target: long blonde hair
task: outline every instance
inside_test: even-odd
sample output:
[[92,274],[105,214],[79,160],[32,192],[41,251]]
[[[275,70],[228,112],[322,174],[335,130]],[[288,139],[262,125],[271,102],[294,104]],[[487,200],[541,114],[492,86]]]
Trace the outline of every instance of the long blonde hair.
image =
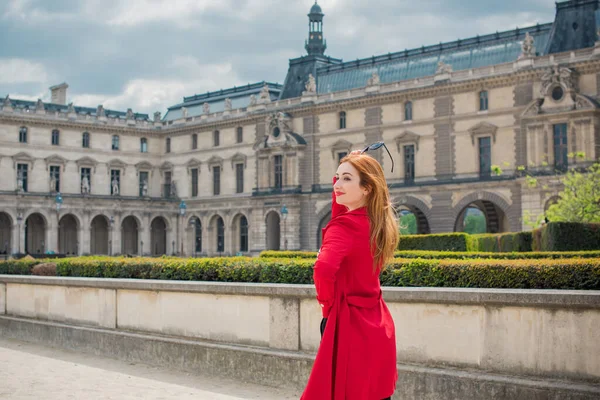
[[374,158],[364,154],[351,154],[341,159],[340,164],[348,161],[359,173],[360,185],[369,191],[367,198],[366,205],[370,221],[370,237],[371,247],[374,259],[374,269],[384,268],[387,261],[392,257],[398,245],[399,239],[399,235],[396,211],[391,204],[389,192],[382,167]]

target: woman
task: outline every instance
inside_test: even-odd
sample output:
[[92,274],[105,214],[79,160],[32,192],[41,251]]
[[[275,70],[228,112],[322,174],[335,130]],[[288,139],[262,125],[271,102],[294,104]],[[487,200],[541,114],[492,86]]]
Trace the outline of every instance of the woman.
[[388,190],[382,168],[376,160],[356,150],[342,159],[333,182],[332,219],[323,231],[323,242],[314,269],[314,278],[318,301],[322,310],[322,339],[308,383],[301,400],[374,400],[389,399],[394,391],[397,378],[396,360],[395,327],[389,311],[381,296],[379,274],[384,263],[391,257],[398,244],[398,230],[395,213],[391,205]]

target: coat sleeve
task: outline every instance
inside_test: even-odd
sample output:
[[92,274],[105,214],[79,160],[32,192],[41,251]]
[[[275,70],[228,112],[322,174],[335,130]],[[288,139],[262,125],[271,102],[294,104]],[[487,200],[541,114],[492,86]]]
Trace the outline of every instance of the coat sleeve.
[[[336,217],[336,216],[346,212],[348,208],[344,206],[337,203],[335,194],[333,190],[332,191],[332,204],[331,217],[332,219]],[[338,178],[334,177],[333,176],[333,184],[334,186]]]
[[333,221],[331,225],[327,228],[321,249],[314,267],[313,277],[317,294],[317,299],[322,309],[323,318],[327,318],[334,302],[336,276],[343,260],[351,251],[353,244],[353,236],[350,228],[340,221]]

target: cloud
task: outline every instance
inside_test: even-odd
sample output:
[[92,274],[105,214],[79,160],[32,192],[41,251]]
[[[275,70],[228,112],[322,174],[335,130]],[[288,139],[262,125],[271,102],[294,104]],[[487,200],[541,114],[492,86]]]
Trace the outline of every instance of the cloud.
[[[288,59],[305,54],[304,43],[307,33],[307,14],[315,0],[52,0],[0,0],[0,92],[37,94],[55,84],[65,81],[69,84],[69,98],[78,105],[95,107],[99,104],[123,110],[130,108],[140,112],[165,111],[167,107],[181,102],[184,96],[261,81],[283,82],[288,69]],[[324,33],[328,46],[326,54],[346,61],[489,33],[553,20],[555,6],[553,0],[507,0],[503,1],[443,0],[318,0],[325,14]]]
[[[135,79],[127,82],[120,93],[115,95],[100,95],[92,93],[73,95],[71,100],[77,105],[93,107],[100,104],[107,108],[122,110],[130,108],[137,112],[143,112],[150,113],[154,111],[166,109],[166,106],[181,103],[184,96],[215,90],[226,87],[244,84],[238,77],[230,64],[201,64],[198,60],[191,57],[175,57],[170,66],[180,72],[181,79]],[[198,72],[196,78],[185,79],[194,71]]]
[[48,75],[43,64],[21,59],[11,58],[13,59],[0,59],[0,84],[40,83],[48,82]]

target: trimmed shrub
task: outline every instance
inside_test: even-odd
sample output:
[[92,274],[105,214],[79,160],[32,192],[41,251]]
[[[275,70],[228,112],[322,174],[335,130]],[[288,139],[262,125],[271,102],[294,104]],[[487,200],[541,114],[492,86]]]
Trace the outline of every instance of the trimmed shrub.
[[[454,252],[428,251],[414,251],[397,251],[393,254],[395,258],[404,258],[411,259],[415,258],[434,259],[476,259],[480,258],[485,259],[536,259],[547,258],[551,259],[572,258],[600,258],[600,251],[561,252],[525,252],[521,253],[513,252]],[[293,258],[310,259],[314,262],[317,256],[316,252],[273,251],[272,251],[266,251],[261,253],[260,258]]]
[[31,271],[34,266],[41,262],[38,260],[9,260],[0,262],[0,274],[21,275],[31,275]]
[[[395,260],[382,272],[381,281],[383,286],[501,288],[600,290],[600,258],[511,260],[507,259],[410,259],[400,258]],[[312,284],[314,259],[300,259],[248,258],[244,257],[199,259],[79,257],[63,259],[57,262],[57,275],[61,276],[205,281],[265,283]],[[30,272],[30,266],[3,261],[0,265],[2,271],[10,269],[11,273]]]
[[532,251],[532,232],[518,232],[514,233],[492,234],[480,234],[471,236],[469,246],[469,251],[496,252],[527,252]]
[[449,233],[447,234],[412,235],[401,235],[398,247],[398,250],[425,250],[448,251],[467,251],[468,249],[469,235],[465,233]]
[[593,250],[600,250],[600,224],[591,224],[564,222],[551,222],[533,232],[533,244],[532,246],[534,251],[570,251]]
[[600,290],[600,259],[595,259],[570,259],[506,260],[446,260],[398,259],[387,269],[382,273],[381,280],[383,286],[415,286],[488,288],[549,289]]

